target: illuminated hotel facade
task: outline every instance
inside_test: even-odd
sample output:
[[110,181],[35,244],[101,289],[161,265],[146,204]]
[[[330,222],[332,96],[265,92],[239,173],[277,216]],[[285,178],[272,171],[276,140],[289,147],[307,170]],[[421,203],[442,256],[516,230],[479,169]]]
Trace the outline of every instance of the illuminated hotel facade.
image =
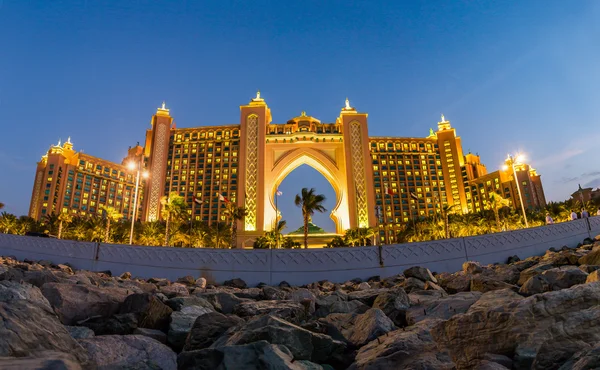
[[336,194],[335,205],[330,213],[338,234],[355,227],[379,227],[381,242],[392,244],[398,231],[413,218],[433,216],[445,205],[453,206],[454,211],[477,212],[488,207],[487,200],[491,191],[511,200],[512,208],[521,207],[515,186],[519,186],[527,208],[536,209],[546,205],[539,174],[525,164],[516,165],[518,182],[514,181],[512,170],[488,172],[476,154],[463,154],[461,140],[452,126],[443,116],[436,129],[423,138],[369,137],[367,114],[356,111],[347,101],[334,123],[324,123],[304,112],[282,124],[273,124],[270,109],[259,93],[248,104],[240,106],[240,124],[177,129],[169,110],[163,104],[152,118],[144,146],[131,148],[121,164],[112,163],[74,151],[71,142],[52,147],[37,165],[29,216],[39,219],[51,213],[66,212],[82,215],[98,214],[100,205],[114,206],[129,219],[133,210],[132,201],[135,175],[126,169],[127,162],[142,161],[150,177],[141,183],[138,219],[152,222],[161,218],[161,198],[171,192],[179,193],[190,206],[188,212],[193,219],[210,223],[225,220],[223,202],[219,202],[219,194],[246,210],[248,215],[238,223],[238,246],[249,246],[255,238],[272,228],[276,218],[274,198],[277,187],[289,173],[301,165],[306,164],[316,169],[330,182]]

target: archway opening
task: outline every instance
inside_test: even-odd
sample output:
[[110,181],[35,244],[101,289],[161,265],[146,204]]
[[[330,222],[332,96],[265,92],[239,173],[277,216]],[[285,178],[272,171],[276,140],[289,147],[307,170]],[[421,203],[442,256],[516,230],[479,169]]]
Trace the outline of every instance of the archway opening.
[[287,221],[287,227],[283,233],[286,234],[296,230],[303,226],[303,222],[301,209],[295,205],[294,200],[296,195],[301,193],[302,188],[315,188],[316,194],[323,194],[326,199],[323,205],[328,210],[324,213],[315,212],[312,222],[327,232],[332,233],[336,233],[336,226],[331,217],[331,212],[336,206],[336,192],[330,183],[320,172],[308,165],[304,164],[295,169],[287,175],[279,185],[278,189],[283,194],[277,197],[277,206],[282,219]]

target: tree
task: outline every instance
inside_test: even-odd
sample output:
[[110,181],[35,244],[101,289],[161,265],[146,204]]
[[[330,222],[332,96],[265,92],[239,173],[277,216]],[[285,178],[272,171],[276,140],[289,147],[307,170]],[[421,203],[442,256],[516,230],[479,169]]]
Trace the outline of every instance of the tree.
[[228,248],[230,245],[230,227],[224,222],[216,222],[211,224],[209,230],[207,238],[208,244],[212,245],[213,248]]
[[165,233],[165,237],[164,246],[169,246],[169,227],[172,220],[179,221],[186,212],[188,207],[186,203],[184,198],[175,192],[171,192],[168,196],[164,196],[161,198],[162,212],[162,216],[166,219]]
[[293,240],[292,238],[288,237],[284,237],[281,244],[281,248],[286,249],[297,249],[301,248],[301,244],[300,243]]
[[496,223],[497,231],[501,231],[502,227],[501,226],[501,222],[499,212],[501,208],[510,206],[510,201],[504,198],[499,194],[494,192],[490,194],[488,199],[487,204],[488,209],[491,209],[494,213]]
[[450,232],[449,215],[453,210],[454,209],[454,205],[444,205],[441,209],[442,216],[444,224],[444,235],[446,239],[450,238]]
[[328,248],[333,248],[344,247],[346,246],[346,242],[344,240],[341,236],[335,236],[331,241],[327,243],[325,247]]
[[61,239],[62,236],[63,226],[64,223],[69,224],[71,223],[73,219],[72,215],[66,212],[62,212],[58,217],[59,222],[57,239]]
[[158,221],[151,222],[143,222],[141,230],[137,239],[137,243],[147,246],[158,246],[162,243],[164,234],[164,226],[162,222]]
[[6,212],[2,212],[0,216],[0,229],[5,233],[14,233],[16,230],[17,224],[17,220],[16,216],[13,215]]
[[302,211],[304,226],[304,247],[308,249],[308,225],[315,211],[321,212],[322,213],[327,211],[322,204],[326,199],[324,195],[320,194],[315,194],[315,188],[308,189],[303,187],[301,194],[297,194],[295,198],[295,206],[301,207]]
[[230,224],[231,238],[231,248],[236,248],[237,228],[237,221],[244,219],[247,214],[245,207],[239,207],[235,204],[231,202],[227,202],[226,205],[225,214]]
[[106,220],[106,226],[104,238],[104,243],[108,243],[110,240],[110,230],[111,222],[116,222],[124,217],[119,211],[113,207],[109,206],[101,206],[100,208],[103,212],[103,214]]

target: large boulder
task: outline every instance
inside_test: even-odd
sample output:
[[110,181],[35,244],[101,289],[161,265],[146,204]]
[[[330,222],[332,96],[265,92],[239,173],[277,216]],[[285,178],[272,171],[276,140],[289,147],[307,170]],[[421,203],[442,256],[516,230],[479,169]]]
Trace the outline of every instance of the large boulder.
[[544,292],[563,289],[579,284],[585,283],[589,275],[575,266],[561,266],[561,267],[550,269],[545,271],[541,274],[535,275],[527,280],[520,289],[520,293],[527,296]]
[[161,343],[166,344],[167,342],[167,335],[162,331],[154,329],[142,328],[136,328],[133,332],[133,334],[146,336],[153,339],[158,341]]
[[235,279],[228,280],[223,283],[224,286],[232,287],[240,289],[244,289],[247,288],[247,285],[245,281],[239,278],[233,278]]
[[[445,297],[440,297],[411,294],[411,306],[406,312],[406,320],[408,325],[412,325],[420,321],[431,318],[449,319],[451,317],[458,314],[467,312],[470,306],[476,302],[481,297],[481,293],[477,292],[463,292]],[[413,304],[415,300],[419,303]]]
[[180,351],[183,347],[188,335],[197,318],[213,311],[207,308],[198,306],[189,306],[184,308],[180,311],[174,311],[171,315],[171,321],[169,325],[168,335],[167,339],[170,346],[177,351]]
[[204,299],[210,303],[218,312],[225,314],[229,314],[233,313],[234,307],[243,302],[251,301],[248,299],[240,298],[231,293],[227,292],[217,291],[209,291],[211,292],[194,293],[194,295]]
[[483,293],[494,290],[507,289],[512,289],[516,291],[520,288],[518,286],[509,284],[503,281],[495,279],[478,274],[474,276],[471,280],[470,291],[475,292],[481,292]]
[[173,284],[165,286],[160,287],[159,291],[164,294],[167,298],[182,297],[189,296],[189,292],[187,287],[183,284],[177,283],[173,283]]
[[314,313],[316,308],[316,297],[314,293],[309,290],[305,288],[300,288],[292,291],[287,294],[287,299],[295,302],[308,305],[310,314]]
[[217,312],[209,312],[197,318],[190,331],[185,342],[184,351],[189,351],[198,350],[210,347],[214,342],[217,339],[230,328],[244,322],[244,320],[234,315],[227,315],[227,316]]
[[578,259],[578,263],[581,265],[600,265],[600,248],[595,248],[590,252]]
[[420,369],[453,370],[455,366],[446,350],[437,346],[430,333],[431,328],[439,324],[440,320],[433,319],[420,322],[410,327],[389,332],[364,346],[360,348],[349,370],[403,369],[415,370]]
[[96,316],[100,316],[107,317],[112,315],[118,313],[120,306],[128,295],[127,289],[118,288],[101,288],[85,285],[57,283],[49,283],[42,286],[41,290],[44,295],[52,306],[63,324],[68,325],[73,325],[80,321]]
[[177,359],[176,355],[170,348],[159,342],[146,336],[138,335],[128,335],[122,336],[110,335],[78,340],[79,342],[87,351],[90,357],[96,364],[98,370],[135,369],[152,369],[173,370],[177,369]]
[[141,294],[133,294],[127,297],[120,308],[120,314],[126,314],[133,313],[138,317],[138,326],[144,328],[155,329],[165,331],[168,329],[169,325],[170,316],[173,310],[154,295],[147,293]]
[[[507,291],[494,291],[486,294],[464,314],[454,316],[434,328],[432,332],[434,338],[440,345],[448,348],[458,369],[474,367],[485,353],[502,354],[514,359],[514,367],[520,369],[531,368],[540,353],[548,353],[548,348],[560,349],[560,355],[556,355],[557,362],[546,368],[557,368],[565,361],[582,347],[582,343],[592,344],[600,341],[600,310],[596,309],[600,302],[600,283],[588,283],[561,290],[539,294],[526,298],[519,297],[512,294],[501,294]],[[491,295],[492,299],[488,300],[487,295]]]
[[65,326],[61,324],[58,318],[38,288],[26,283],[22,284],[10,281],[0,281],[0,356],[15,357],[21,357],[33,355],[47,350],[69,353],[76,357],[80,363],[85,364],[88,360],[86,353],[71,336]]
[[600,343],[596,343],[594,346],[590,346],[580,351],[575,354],[558,369],[560,370],[581,370],[596,369],[600,368]]
[[100,316],[87,319],[78,323],[79,325],[84,326],[92,330],[97,335],[125,335],[132,334],[138,326],[138,319],[136,315],[132,313],[125,314],[118,314],[107,317]]
[[309,315],[306,309],[302,304],[291,301],[244,301],[237,305],[234,310],[234,313],[242,318],[268,314],[279,317],[287,321],[298,323],[305,319]]
[[179,311],[183,308],[189,306],[198,306],[208,308],[214,311],[214,306],[209,302],[205,299],[197,296],[191,296],[187,297],[176,297],[170,299],[165,302],[171,309],[175,311]]
[[381,310],[398,326],[406,326],[406,317],[405,315],[410,306],[410,299],[406,293],[402,288],[393,288],[388,291],[382,293],[378,295],[373,304],[373,308],[377,308]]
[[286,299],[286,297],[287,293],[281,289],[269,286],[265,286],[261,288],[262,290],[262,294],[266,300],[282,300]]
[[77,359],[72,355],[65,353],[53,351],[44,351],[32,356],[24,357],[0,357],[0,369],[13,370],[27,370],[31,369],[42,370],[81,370],[82,368]]
[[65,326],[71,336],[75,339],[80,339],[94,337],[95,335],[94,331],[91,329],[87,327],[83,326]]
[[418,266],[414,266],[403,271],[404,276],[408,278],[411,277],[416,278],[422,281],[430,281],[434,283],[438,282],[429,269],[422,267]]
[[507,284],[516,285],[520,277],[520,271],[517,266],[511,265],[496,265],[492,266],[488,273],[485,274],[487,277],[507,283]]
[[361,291],[356,291],[348,293],[347,297],[349,301],[358,300],[371,308],[373,304],[378,295],[389,290],[386,288],[382,288],[380,289],[373,289]]
[[462,292],[466,292],[470,291],[470,287],[471,281],[472,276],[461,271],[453,274],[447,273],[442,273],[436,276],[438,281],[439,281],[439,285],[447,292],[451,294]]
[[370,307],[358,300],[348,301],[339,300],[327,305],[322,305],[315,311],[314,316],[319,317],[325,317],[330,314],[335,313],[353,313],[360,314],[366,312]]
[[263,294],[263,292],[262,288],[246,288],[244,289],[237,290],[233,292],[231,292],[235,295],[240,298],[245,298],[255,300],[260,300],[265,298]]
[[334,361],[341,356],[345,348],[344,343],[333,340],[330,336],[311,332],[275,316],[267,315],[250,320],[245,326],[232,328],[225,334],[212,344],[211,348],[219,348],[228,346],[248,344],[254,342],[258,339],[263,339],[273,344],[283,345],[290,349],[295,359],[302,360],[308,360],[320,363],[328,363]]
[[327,327],[326,333],[336,339],[343,340],[351,346],[356,348],[360,347],[382,335],[395,329],[394,323],[387,317],[383,311],[377,308],[373,308],[362,314],[358,315],[354,314],[333,314],[318,320]]
[[300,360],[294,361],[294,357],[291,351],[286,346],[275,344],[271,344],[263,340],[244,345],[224,346],[224,347],[182,352],[177,359],[177,364],[180,369],[213,369],[252,370],[275,369],[305,370],[320,369],[323,367],[305,360]]
[[520,286],[524,284],[527,280],[533,276],[541,274],[545,271],[555,268],[555,266],[551,263],[548,262],[544,263],[540,263],[521,271],[519,279],[517,283]]

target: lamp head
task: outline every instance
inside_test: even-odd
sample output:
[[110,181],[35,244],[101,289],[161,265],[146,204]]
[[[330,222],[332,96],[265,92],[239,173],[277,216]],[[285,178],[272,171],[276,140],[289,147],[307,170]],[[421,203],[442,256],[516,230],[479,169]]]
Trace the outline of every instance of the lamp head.
[[143,171],[145,172],[141,172],[143,173],[141,174],[143,178],[147,178],[149,177],[149,173],[147,171]]
[[130,170],[135,170],[136,166],[136,164],[132,161],[130,161],[129,163],[128,161],[127,168]]

